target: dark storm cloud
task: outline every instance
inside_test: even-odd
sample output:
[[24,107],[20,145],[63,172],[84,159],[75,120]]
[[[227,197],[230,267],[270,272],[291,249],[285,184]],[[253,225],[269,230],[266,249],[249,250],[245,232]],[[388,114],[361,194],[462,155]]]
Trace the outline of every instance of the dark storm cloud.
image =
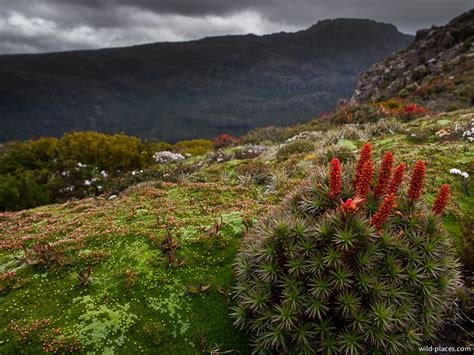
[[253,33],[260,34],[284,30],[291,31],[305,28],[325,18],[349,17],[366,18],[395,24],[401,31],[413,33],[418,29],[446,23],[451,18],[472,7],[472,0],[277,0],[235,0],[231,1],[221,0],[0,0],[0,53],[33,52],[131,45],[146,42],[187,40],[213,35],[244,33]]

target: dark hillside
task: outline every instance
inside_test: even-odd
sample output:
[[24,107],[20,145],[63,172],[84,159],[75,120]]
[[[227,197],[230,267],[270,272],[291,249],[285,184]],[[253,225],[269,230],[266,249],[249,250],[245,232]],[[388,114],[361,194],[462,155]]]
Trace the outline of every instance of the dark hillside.
[[412,36],[399,33],[394,26],[368,20],[341,19],[322,21],[304,31],[257,36],[253,35],[212,37],[196,41],[175,43],[159,43],[123,48],[30,55],[0,56],[0,110],[1,126],[0,141],[46,136],[58,136],[69,130],[94,130],[107,133],[123,132],[144,137],[154,137],[170,141],[200,137],[211,137],[223,132],[241,134],[255,127],[269,125],[285,125],[312,118],[319,113],[332,109],[340,98],[349,98],[355,86],[357,74],[388,54],[405,47],[412,41]]

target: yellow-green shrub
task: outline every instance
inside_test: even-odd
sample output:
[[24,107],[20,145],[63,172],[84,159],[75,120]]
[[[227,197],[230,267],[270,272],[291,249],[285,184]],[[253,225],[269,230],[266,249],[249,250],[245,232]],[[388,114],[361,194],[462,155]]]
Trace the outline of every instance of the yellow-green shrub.
[[209,140],[201,139],[197,139],[195,140],[181,141],[176,143],[173,147],[173,151],[177,152],[181,154],[190,154],[194,156],[204,155],[205,154],[213,149],[213,142]]
[[151,155],[137,137],[128,136],[120,134],[112,135],[107,135],[95,132],[90,131],[86,132],[76,132],[66,133],[58,142],[58,151],[60,160],[64,162],[70,162],[75,163],[80,162],[96,166],[100,170],[114,171],[119,170],[128,170],[140,168],[151,163]]

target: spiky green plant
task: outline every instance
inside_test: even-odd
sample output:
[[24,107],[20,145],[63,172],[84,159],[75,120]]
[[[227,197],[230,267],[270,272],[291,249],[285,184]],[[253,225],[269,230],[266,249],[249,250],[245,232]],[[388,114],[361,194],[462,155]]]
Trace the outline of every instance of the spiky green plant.
[[[356,195],[351,168],[347,166],[342,169],[342,189],[338,192],[331,191],[335,173],[330,178],[326,172],[317,173],[305,184],[301,186],[280,206],[261,219],[244,240],[235,265],[236,285],[233,291],[235,325],[250,332],[256,353],[309,353],[344,354],[371,353],[398,354],[413,350],[435,336],[454,304],[455,291],[460,283],[459,269],[452,242],[440,225],[440,218],[419,199],[415,202],[408,197],[404,185],[397,196],[392,193],[380,196],[371,190],[362,197]],[[358,183],[373,186],[376,179],[370,174],[366,174],[365,181],[362,173]],[[390,180],[386,179],[384,190],[388,190]],[[420,188],[420,179],[415,179],[415,187]]]

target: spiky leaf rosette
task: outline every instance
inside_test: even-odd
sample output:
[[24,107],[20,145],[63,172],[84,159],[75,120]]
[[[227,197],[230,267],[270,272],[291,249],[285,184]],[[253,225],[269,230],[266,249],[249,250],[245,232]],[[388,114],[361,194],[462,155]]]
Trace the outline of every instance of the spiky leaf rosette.
[[[378,212],[366,206],[364,201],[354,196],[353,178],[344,166],[341,202],[330,197],[328,172],[314,176],[294,193],[279,207],[261,219],[245,238],[235,265],[236,284],[233,294],[236,306],[232,310],[236,325],[248,331],[252,338],[257,353],[324,353],[328,354],[385,353],[398,354],[413,350],[435,336],[453,303],[454,291],[459,285],[459,269],[451,241],[440,225],[439,216],[423,205],[421,200],[414,204],[407,196],[398,196],[394,211],[386,207],[379,214],[392,213],[374,228],[371,218]],[[371,190],[366,199],[377,201]]]

